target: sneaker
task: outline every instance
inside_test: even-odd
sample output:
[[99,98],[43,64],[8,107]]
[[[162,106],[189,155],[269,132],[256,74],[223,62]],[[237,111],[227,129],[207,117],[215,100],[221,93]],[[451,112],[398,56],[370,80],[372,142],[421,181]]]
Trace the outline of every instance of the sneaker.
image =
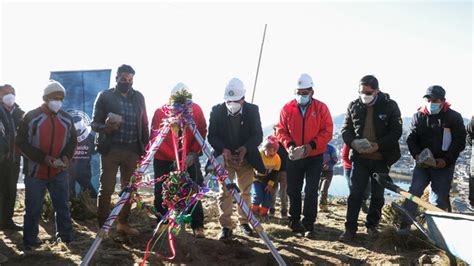
[[130,227],[128,223],[118,223],[117,228],[117,233],[118,233],[130,236],[137,236],[139,235],[139,231],[138,230],[131,227]]
[[193,229],[193,234],[195,238],[205,238],[204,229],[205,228],[200,227],[198,228]]
[[232,235],[232,230],[228,228],[223,227],[221,231],[221,233],[219,237],[220,238],[218,239],[223,241],[231,239]]
[[340,234],[339,241],[344,242],[349,242],[355,239],[357,235],[356,232],[348,230],[347,230],[342,234],[341,235]]
[[372,237],[376,237],[378,236],[380,232],[377,228],[378,227],[368,227],[367,226],[366,231],[369,237],[374,238]]
[[249,224],[242,224],[241,223],[240,228],[245,235],[249,236],[253,236],[253,231],[251,227],[250,228]]
[[328,207],[328,205],[326,204],[320,204],[319,207],[319,211],[322,212],[329,212]]
[[18,231],[22,231],[23,229],[23,225],[17,224],[12,221],[12,222],[6,224],[0,225],[0,230],[7,230]]
[[304,232],[304,237],[311,239],[314,239],[316,236],[316,234],[314,230],[308,230]]
[[289,226],[292,231],[292,232],[297,233],[303,233],[305,232],[305,228],[304,227],[301,223],[300,221],[290,221]]

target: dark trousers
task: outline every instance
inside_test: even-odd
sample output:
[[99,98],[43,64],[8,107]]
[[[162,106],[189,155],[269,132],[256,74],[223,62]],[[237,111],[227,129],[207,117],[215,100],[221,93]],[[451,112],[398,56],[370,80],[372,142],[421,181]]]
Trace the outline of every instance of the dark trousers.
[[360,158],[356,158],[354,161],[351,176],[351,187],[350,194],[348,199],[347,208],[346,221],[345,225],[346,229],[355,232],[357,231],[357,222],[362,203],[370,178],[371,188],[371,196],[369,210],[367,216],[367,220],[365,224],[366,227],[375,227],[378,225],[381,218],[381,211],[384,204],[384,188],[375,180],[371,177],[373,173],[389,173],[389,167],[381,160],[375,160]]
[[[450,211],[450,207],[449,192],[450,192],[453,178],[455,165],[453,164],[441,169],[414,167],[413,176],[409,191],[412,195],[420,197],[423,193],[426,187],[431,183],[430,202],[439,208]],[[402,206],[414,217],[417,209],[417,204],[409,200],[406,200]],[[411,220],[404,215],[402,219],[402,227],[412,224]]]
[[[191,226],[193,229],[198,228],[202,228],[204,225],[204,214],[201,201],[199,200],[196,204],[195,209],[194,205],[190,206],[188,212],[194,209],[195,210],[190,214],[192,219]],[[169,173],[174,170],[174,161],[167,161],[154,159],[153,163],[155,179],[162,177],[164,175]],[[163,188],[162,186],[163,182],[159,182],[155,184],[154,191],[154,205],[157,212],[163,215],[168,211],[166,207],[163,206],[163,201],[162,194]],[[202,173],[199,173],[201,170],[198,164],[194,163],[192,166],[188,167],[188,172],[191,179],[195,182],[201,187],[203,184],[203,180]]]
[[97,198],[97,193],[95,189],[91,183],[91,174],[90,167],[88,171],[85,169],[79,169],[71,167],[68,171],[69,184],[70,190],[70,197],[72,198],[76,196],[76,182],[79,183],[80,187],[81,187],[81,191],[89,191],[91,199],[92,198]]
[[20,167],[19,162],[10,161],[5,159],[0,162],[0,225],[7,225],[13,223],[12,217],[13,217],[14,208],[16,199],[17,185],[19,174]]
[[303,224],[307,230],[312,230],[314,226],[314,222],[316,221],[318,201],[318,189],[323,159],[321,154],[317,156],[309,157],[294,161],[288,160],[287,165],[287,179],[288,185],[287,190],[290,201],[289,215],[290,214],[289,220],[292,222],[300,221],[302,205],[302,193],[303,183],[305,182],[304,194],[305,192],[303,212],[304,217],[302,221]]

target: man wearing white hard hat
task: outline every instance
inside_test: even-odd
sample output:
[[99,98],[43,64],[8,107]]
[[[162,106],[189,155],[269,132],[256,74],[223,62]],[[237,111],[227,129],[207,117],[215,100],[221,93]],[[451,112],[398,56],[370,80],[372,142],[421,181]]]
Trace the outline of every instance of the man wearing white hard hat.
[[[250,192],[255,169],[264,174],[265,168],[259,154],[258,147],[262,141],[263,135],[258,106],[245,102],[245,90],[243,82],[236,78],[232,78],[226,86],[224,93],[224,102],[213,107],[210,116],[208,141],[215,151],[215,156],[223,155],[225,167],[231,180],[237,179],[237,183],[241,192],[241,196],[249,207],[251,203]],[[222,229],[219,239],[224,240],[230,239],[232,235],[233,224],[231,218],[233,206],[232,196],[225,186],[221,185],[220,194],[218,201],[220,209],[220,215],[219,219]],[[239,208],[239,218],[240,228],[246,236],[253,235],[253,231],[244,212]]]
[[[289,218],[289,226],[294,233],[303,233],[306,237],[310,238],[314,237],[314,225],[317,214],[318,188],[322,167],[323,159],[323,155],[326,150],[327,145],[332,138],[333,126],[331,115],[327,106],[322,102],[314,98],[313,81],[311,77],[307,74],[302,74],[299,79],[295,91],[295,98],[286,104],[281,110],[279,122],[276,126],[276,135],[280,142],[288,150],[287,173],[287,192],[290,199]],[[304,217],[301,222],[302,197],[301,192],[305,181],[305,192],[303,213]]]
[[67,172],[67,167],[77,145],[77,136],[72,117],[61,108],[65,95],[65,89],[59,82],[51,80],[44,90],[43,97],[44,103],[39,107],[27,113],[20,123],[16,143],[25,157],[27,167],[25,177],[25,208],[23,242],[27,250],[42,244],[38,237],[38,226],[41,214],[45,192],[48,190],[52,201],[55,213],[56,233],[57,240],[66,243],[73,240],[73,232],[70,215],[69,202],[69,190]]
[[[156,153],[153,164],[154,168],[154,175],[156,179],[160,178],[164,175],[176,170],[176,160],[171,132],[169,132]],[[196,162],[198,155],[201,151],[201,147],[188,126],[185,133],[186,141],[185,139],[187,153],[186,160],[186,169],[193,181],[202,186],[203,182],[201,171]],[[163,125],[163,119],[170,118],[167,114],[166,109],[170,108],[171,101],[171,97],[178,94],[184,95],[187,99],[191,100],[192,96],[188,87],[184,83],[179,83],[171,90],[170,97],[170,103],[165,104],[157,109],[154,114],[151,127],[151,138],[156,137],[158,131]],[[191,214],[191,227],[196,238],[204,238],[204,215],[201,201],[198,201],[195,209],[192,205],[190,209],[194,209]],[[199,132],[205,140],[207,131],[207,124],[201,108],[199,105],[193,102],[191,105],[193,118]],[[164,216],[168,210],[162,206],[163,201],[162,194],[163,189],[162,186],[163,182],[159,182],[155,184],[154,190],[155,194],[154,205],[158,213]],[[162,217],[157,217],[159,221]],[[181,132],[177,133],[181,136]]]

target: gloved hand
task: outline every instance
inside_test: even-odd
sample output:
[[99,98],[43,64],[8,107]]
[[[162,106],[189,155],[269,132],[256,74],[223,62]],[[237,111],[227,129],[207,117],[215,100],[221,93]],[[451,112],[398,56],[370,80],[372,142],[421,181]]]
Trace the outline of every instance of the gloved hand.
[[197,155],[194,153],[189,153],[186,157],[185,161],[185,165],[186,167],[187,168],[193,165],[196,159]]

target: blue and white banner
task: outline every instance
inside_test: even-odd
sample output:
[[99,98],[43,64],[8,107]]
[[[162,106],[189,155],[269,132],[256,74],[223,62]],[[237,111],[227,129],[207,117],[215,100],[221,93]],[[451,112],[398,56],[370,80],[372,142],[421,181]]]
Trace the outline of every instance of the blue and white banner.
[[[101,91],[109,88],[110,83],[111,69],[104,70],[63,71],[57,71],[51,72],[50,78],[60,82],[66,90],[66,96],[63,103],[62,109],[69,112],[73,117],[78,135],[78,147],[76,150],[75,158],[83,157],[87,153],[89,157],[93,152],[90,146],[81,144],[87,139],[93,139],[94,132],[90,129],[90,124],[92,116],[94,102],[98,93]],[[98,190],[100,169],[100,162],[98,154],[92,155],[91,166],[92,185]]]

